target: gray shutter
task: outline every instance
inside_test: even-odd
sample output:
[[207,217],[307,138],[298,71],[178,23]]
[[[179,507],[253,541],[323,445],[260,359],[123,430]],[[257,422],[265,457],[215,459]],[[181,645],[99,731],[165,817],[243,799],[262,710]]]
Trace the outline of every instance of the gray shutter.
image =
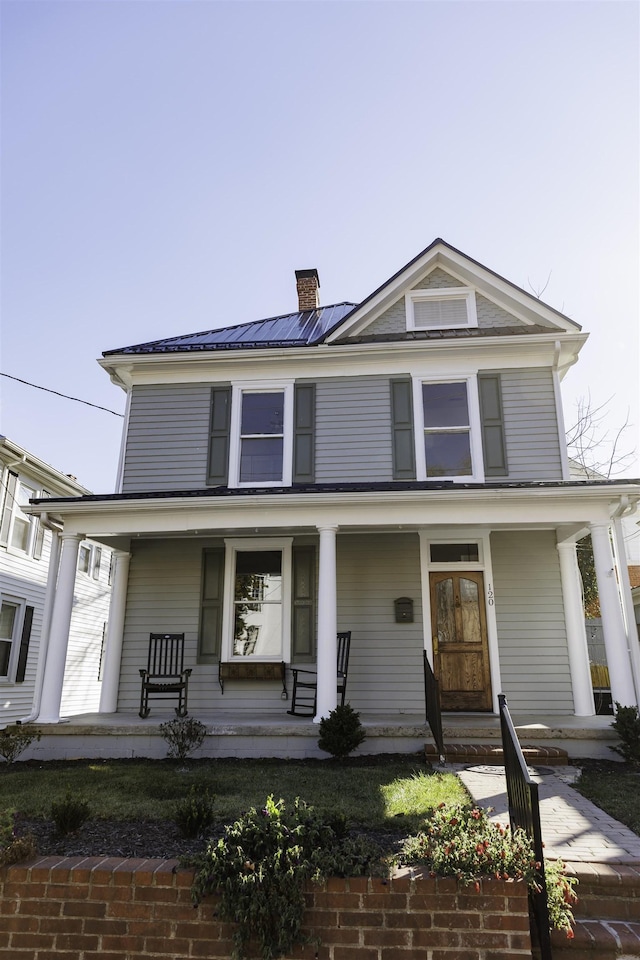
[[17,485],[18,475],[12,471],[8,471],[5,487],[5,496],[0,527],[0,544],[4,545],[8,545],[9,532]]
[[416,478],[412,392],[411,380],[407,379],[391,380],[392,445],[393,459],[393,480],[410,480]]
[[198,663],[216,663],[220,660],[221,648],[221,638],[223,594],[224,552],[223,548],[212,548],[203,550],[201,605],[198,647]]
[[295,387],[294,418],[293,483],[313,483],[315,479],[315,384],[297,384]]
[[480,374],[478,378],[481,423],[482,427],[483,452],[485,476],[489,477],[506,476],[508,472],[502,404],[500,374]]
[[230,386],[212,387],[211,398],[211,409],[207,484],[213,486],[224,485],[228,483],[229,440],[230,426],[231,392]]
[[26,606],[21,637],[20,647],[15,682],[20,683],[24,682],[25,678],[32,624],[34,612],[34,606]]
[[292,559],[293,563],[292,616],[292,662],[309,662],[315,660],[316,580],[316,552],[314,546],[294,546]]

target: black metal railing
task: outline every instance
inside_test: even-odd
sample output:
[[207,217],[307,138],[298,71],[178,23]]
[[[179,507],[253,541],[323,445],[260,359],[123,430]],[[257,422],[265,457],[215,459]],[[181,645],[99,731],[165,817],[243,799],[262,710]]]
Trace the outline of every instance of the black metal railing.
[[426,719],[430,727],[441,763],[445,764],[445,754],[439,690],[438,684],[430,664],[425,649],[423,653]]
[[499,694],[499,709],[510,822],[512,829],[520,828],[524,830],[532,841],[536,861],[539,865],[536,869],[537,890],[530,890],[530,900],[531,910],[537,933],[541,960],[552,960],[549,918],[539,804],[538,786],[530,777],[521,747],[509,712],[505,694]]

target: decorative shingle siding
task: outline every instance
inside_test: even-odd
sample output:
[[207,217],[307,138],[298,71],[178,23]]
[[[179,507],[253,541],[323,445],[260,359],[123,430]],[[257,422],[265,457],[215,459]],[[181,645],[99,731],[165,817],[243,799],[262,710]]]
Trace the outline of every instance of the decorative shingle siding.
[[437,267],[421,280],[414,285],[414,289],[448,288],[465,285],[463,283],[452,276],[447,272]]
[[132,392],[123,481],[123,493],[203,488],[206,484],[211,385],[203,383],[190,384],[148,385],[135,386]]
[[500,658],[502,689],[514,711],[545,716],[573,713],[573,699],[569,668],[558,554],[554,531],[494,532],[491,536],[491,546],[497,625],[500,642]]
[[508,480],[552,480],[557,481],[562,479],[562,464],[553,378],[551,369],[533,368],[501,371],[501,383],[504,424],[507,450]]
[[402,297],[364,329],[361,333],[368,335],[382,335],[406,333],[406,310],[404,297]]
[[319,380],[316,393],[316,482],[375,480],[391,480],[393,475],[391,433],[390,385],[387,377],[359,377]]

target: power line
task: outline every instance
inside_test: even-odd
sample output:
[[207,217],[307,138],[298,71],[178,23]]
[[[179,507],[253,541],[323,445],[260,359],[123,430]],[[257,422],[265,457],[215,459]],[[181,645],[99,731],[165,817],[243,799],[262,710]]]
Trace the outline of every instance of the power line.
[[0,372],[0,376],[5,377],[29,386],[65,398],[112,414],[119,417],[124,418],[124,414],[114,411],[110,409],[81,399],[76,397],[70,396],[49,388],[34,384],[20,378],[10,375],[6,373]]

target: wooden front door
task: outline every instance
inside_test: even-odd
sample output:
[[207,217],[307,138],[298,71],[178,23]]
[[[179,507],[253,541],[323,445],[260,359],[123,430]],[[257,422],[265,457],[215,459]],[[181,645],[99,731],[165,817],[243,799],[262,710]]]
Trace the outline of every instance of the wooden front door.
[[441,709],[451,711],[490,711],[492,706],[483,576],[481,572],[446,572],[430,573],[431,614],[434,661],[434,672],[440,688]]

